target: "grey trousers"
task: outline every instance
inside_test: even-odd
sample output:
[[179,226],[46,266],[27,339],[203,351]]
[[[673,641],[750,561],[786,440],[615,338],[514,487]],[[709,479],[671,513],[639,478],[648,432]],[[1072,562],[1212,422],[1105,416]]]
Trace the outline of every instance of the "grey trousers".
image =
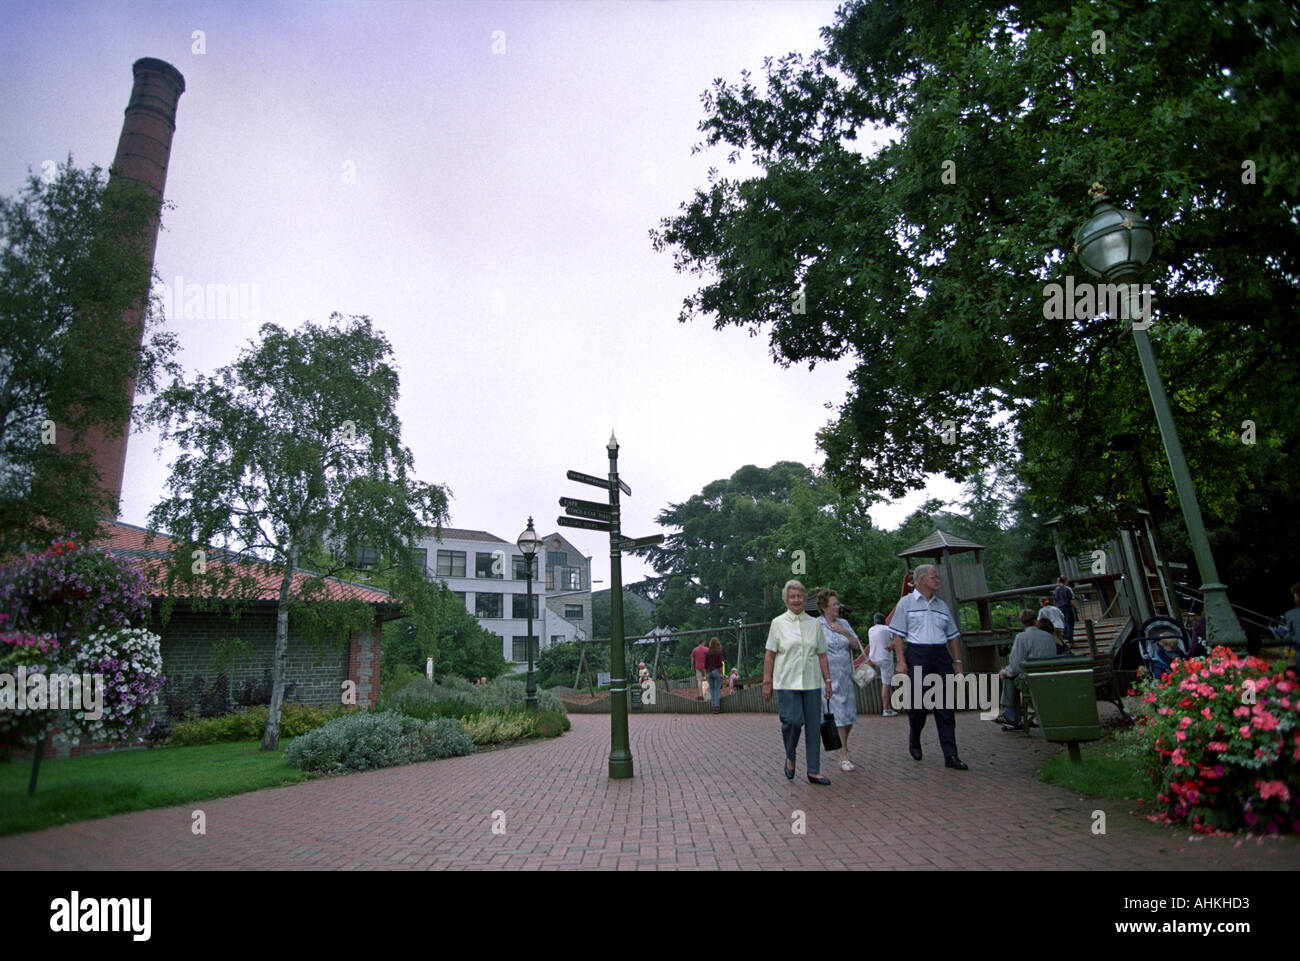
[[822,718],[822,690],[777,690],[778,704],[783,739],[787,758],[792,764],[795,760],[801,731],[806,730],[807,771],[809,775],[820,775],[820,726]]

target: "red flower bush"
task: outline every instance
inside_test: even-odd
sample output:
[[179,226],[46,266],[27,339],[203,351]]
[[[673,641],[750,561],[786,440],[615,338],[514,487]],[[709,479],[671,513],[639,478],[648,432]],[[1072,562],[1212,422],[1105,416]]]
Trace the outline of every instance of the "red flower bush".
[[1295,672],[1280,661],[1271,666],[1261,658],[1242,656],[1225,647],[1216,647],[1208,657],[1178,660],[1158,683],[1146,678],[1137,686],[1143,705],[1137,720],[1139,738],[1150,753],[1152,764],[1148,769],[1159,787],[1158,799],[1166,810],[1151,819],[1186,825],[1202,833],[1248,828],[1274,834],[1284,831],[1300,832],[1300,798],[1295,798],[1300,777],[1300,687]]

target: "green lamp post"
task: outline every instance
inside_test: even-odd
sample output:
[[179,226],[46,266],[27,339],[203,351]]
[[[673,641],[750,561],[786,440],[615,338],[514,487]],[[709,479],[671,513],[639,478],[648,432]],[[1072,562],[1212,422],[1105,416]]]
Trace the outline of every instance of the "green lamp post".
[[1126,283],[1128,313],[1137,350],[1197,564],[1203,580],[1202,590],[1207,626],[1207,644],[1244,645],[1245,635],[1228,599],[1226,585],[1219,580],[1195,492],[1148,335],[1149,318],[1139,323],[1131,321],[1138,313],[1137,279],[1153,253],[1154,231],[1148,222],[1133,212],[1118,208],[1108,201],[1104,187],[1096,182],[1089,192],[1092,199],[1092,215],[1076,232],[1074,251],[1084,270],[1108,283]]
[[526,610],[527,624],[526,645],[528,653],[528,667],[525,698],[525,707],[532,712],[537,712],[538,706],[534,669],[533,638],[533,599],[532,586],[534,567],[534,559],[541,542],[534,529],[533,520],[530,515],[526,530],[520,534],[516,543],[525,560],[527,591],[527,606]]

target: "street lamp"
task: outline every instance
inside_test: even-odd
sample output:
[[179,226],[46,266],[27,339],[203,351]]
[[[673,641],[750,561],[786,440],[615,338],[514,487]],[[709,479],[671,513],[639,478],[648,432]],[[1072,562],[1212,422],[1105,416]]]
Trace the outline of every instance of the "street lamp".
[[533,641],[532,586],[534,567],[534,559],[541,542],[534,529],[532,516],[529,516],[527,529],[519,535],[516,544],[525,559],[527,590],[527,630],[526,643],[528,654],[528,667],[525,702],[528,711],[536,712],[538,707],[534,671]]
[[1117,208],[1107,200],[1105,188],[1096,182],[1089,192],[1092,199],[1092,215],[1077,231],[1074,250],[1084,270],[1108,283],[1127,283],[1128,314],[1142,368],[1197,564],[1205,583],[1201,587],[1207,626],[1207,641],[1212,648],[1215,644],[1243,645],[1246,638],[1228,599],[1226,585],[1219,581],[1199,506],[1146,329],[1150,318],[1141,323],[1131,323],[1137,312],[1136,281],[1152,253],[1154,233],[1149,223],[1133,212]]

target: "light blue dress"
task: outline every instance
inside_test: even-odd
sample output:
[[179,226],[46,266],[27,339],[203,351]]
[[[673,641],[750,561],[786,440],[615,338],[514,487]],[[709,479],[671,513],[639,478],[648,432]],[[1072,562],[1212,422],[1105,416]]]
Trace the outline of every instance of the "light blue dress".
[[[854,648],[850,639],[832,629],[824,617],[819,617],[818,622],[826,642],[828,663],[832,684],[832,694],[830,705],[837,727],[847,727],[856,723],[857,717],[856,703],[857,690],[853,677]],[[840,617],[837,622],[845,627],[856,640],[857,636],[847,621]]]

